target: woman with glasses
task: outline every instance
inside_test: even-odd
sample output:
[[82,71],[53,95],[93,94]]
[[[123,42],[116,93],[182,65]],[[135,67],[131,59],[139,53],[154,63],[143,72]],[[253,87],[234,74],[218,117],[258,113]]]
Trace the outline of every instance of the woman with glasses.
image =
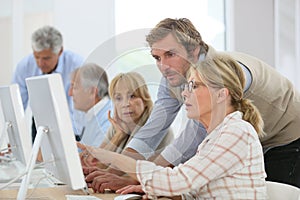
[[188,117],[202,123],[207,131],[208,135],[198,147],[197,153],[185,163],[173,168],[164,168],[147,161],[134,160],[119,154],[107,152],[101,149],[96,149],[92,147],[88,147],[89,152],[102,162],[108,163],[126,172],[131,176],[140,182],[141,186],[127,187],[119,190],[120,193],[135,192],[141,191],[145,192],[147,197],[168,196],[179,196],[184,199],[266,199],[265,173],[264,168],[263,153],[259,138],[263,136],[263,121],[256,107],[247,99],[243,98],[243,90],[245,83],[245,78],[242,70],[238,64],[230,57],[221,54],[217,54],[210,59],[206,59],[195,67],[191,67],[188,74],[188,81],[182,94],[183,95]]

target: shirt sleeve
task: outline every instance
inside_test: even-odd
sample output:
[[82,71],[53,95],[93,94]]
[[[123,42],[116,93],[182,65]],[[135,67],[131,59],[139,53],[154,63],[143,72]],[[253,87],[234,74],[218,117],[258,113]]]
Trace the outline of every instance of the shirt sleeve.
[[130,142],[127,146],[135,150],[141,154],[147,159],[155,153],[155,151],[167,133],[170,126],[174,120],[182,105],[182,103],[176,98],[171,96],[170,91],[168,88],[167,81],[165,78],[162,78],[158,91],[158,97],[150,116],[146,123],[134,136]]
[[189,119],[187,122],[186,126],[177,138],[169,145],[165,148],[161,154],[164,158],[166,160],[174,166],[178,166],[180,163],[184,163],[185,162],[189,159],[196,154],[197,148],[207,135],[206,131],[202,124],[194,120]]
[[191,192],[192,191],[196,191],[213,180],[233,173],[243,167],[243,161],[247,155],[248,148],[245,148],[248,144],[248,134],[244,132],[231,131],[222,132],[217,138],[211,140],[207,139],[204,140],[199,147],[197,154],[185,163],[173,168],[163,168],[147,161],[138,161],[136,166],[138,180],[139,180],[144,191],[151,196],[173,196]]
[[17,65],[11,81],[14,84],[18,84],[19,86],[20,92],[22,99],[23,106],[24,110],[27,108],[28,102],[28,95],[26,83],[25,79],[36,74],[37,73],[39,73],[39,69],[36,65],[35,61],[32,55],[29,55],[21,60]]

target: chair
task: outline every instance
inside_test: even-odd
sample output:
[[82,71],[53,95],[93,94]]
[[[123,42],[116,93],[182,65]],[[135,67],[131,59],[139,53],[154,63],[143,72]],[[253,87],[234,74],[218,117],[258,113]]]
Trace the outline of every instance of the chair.
[[268,199],[271,200],[300,200],[300,188],[298,188],[294,186],[282,183],[274,182],[270,181],[266,181],[267,191]]

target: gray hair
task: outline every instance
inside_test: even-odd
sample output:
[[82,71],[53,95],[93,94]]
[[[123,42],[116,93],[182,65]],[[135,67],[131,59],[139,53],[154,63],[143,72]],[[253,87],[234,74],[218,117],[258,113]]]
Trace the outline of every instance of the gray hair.
[[46,49],[51,49],[53,53],[58,54],[62,48],[63,42],[62,35],[58,30],[53,27],[49,26],[45,26],[41,28],[40,28],[33,33],[31,38],[32,46],[33,50],[39,52]]
[[88,88],[93,87],[97,87],[98,91],[98,97],[103,98],[104,96],[108,96],[108,87],[109,85],[108,78],[107,74],[103,68],[94,63],[86,63],[78,69],[78,74],[80,78],[82,86],[87,89]]

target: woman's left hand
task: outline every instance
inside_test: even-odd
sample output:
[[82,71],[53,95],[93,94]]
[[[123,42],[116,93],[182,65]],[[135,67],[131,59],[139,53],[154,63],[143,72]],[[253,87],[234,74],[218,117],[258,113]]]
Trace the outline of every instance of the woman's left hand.
[[127,123],[125,123],[119,118],[117,114],[116,113],[112,119],[111,115],[111,111],[109,109],[108,114],[108,119],[118,134],[119,133],[128,134],[129,132],[129,130],[126,124]]

